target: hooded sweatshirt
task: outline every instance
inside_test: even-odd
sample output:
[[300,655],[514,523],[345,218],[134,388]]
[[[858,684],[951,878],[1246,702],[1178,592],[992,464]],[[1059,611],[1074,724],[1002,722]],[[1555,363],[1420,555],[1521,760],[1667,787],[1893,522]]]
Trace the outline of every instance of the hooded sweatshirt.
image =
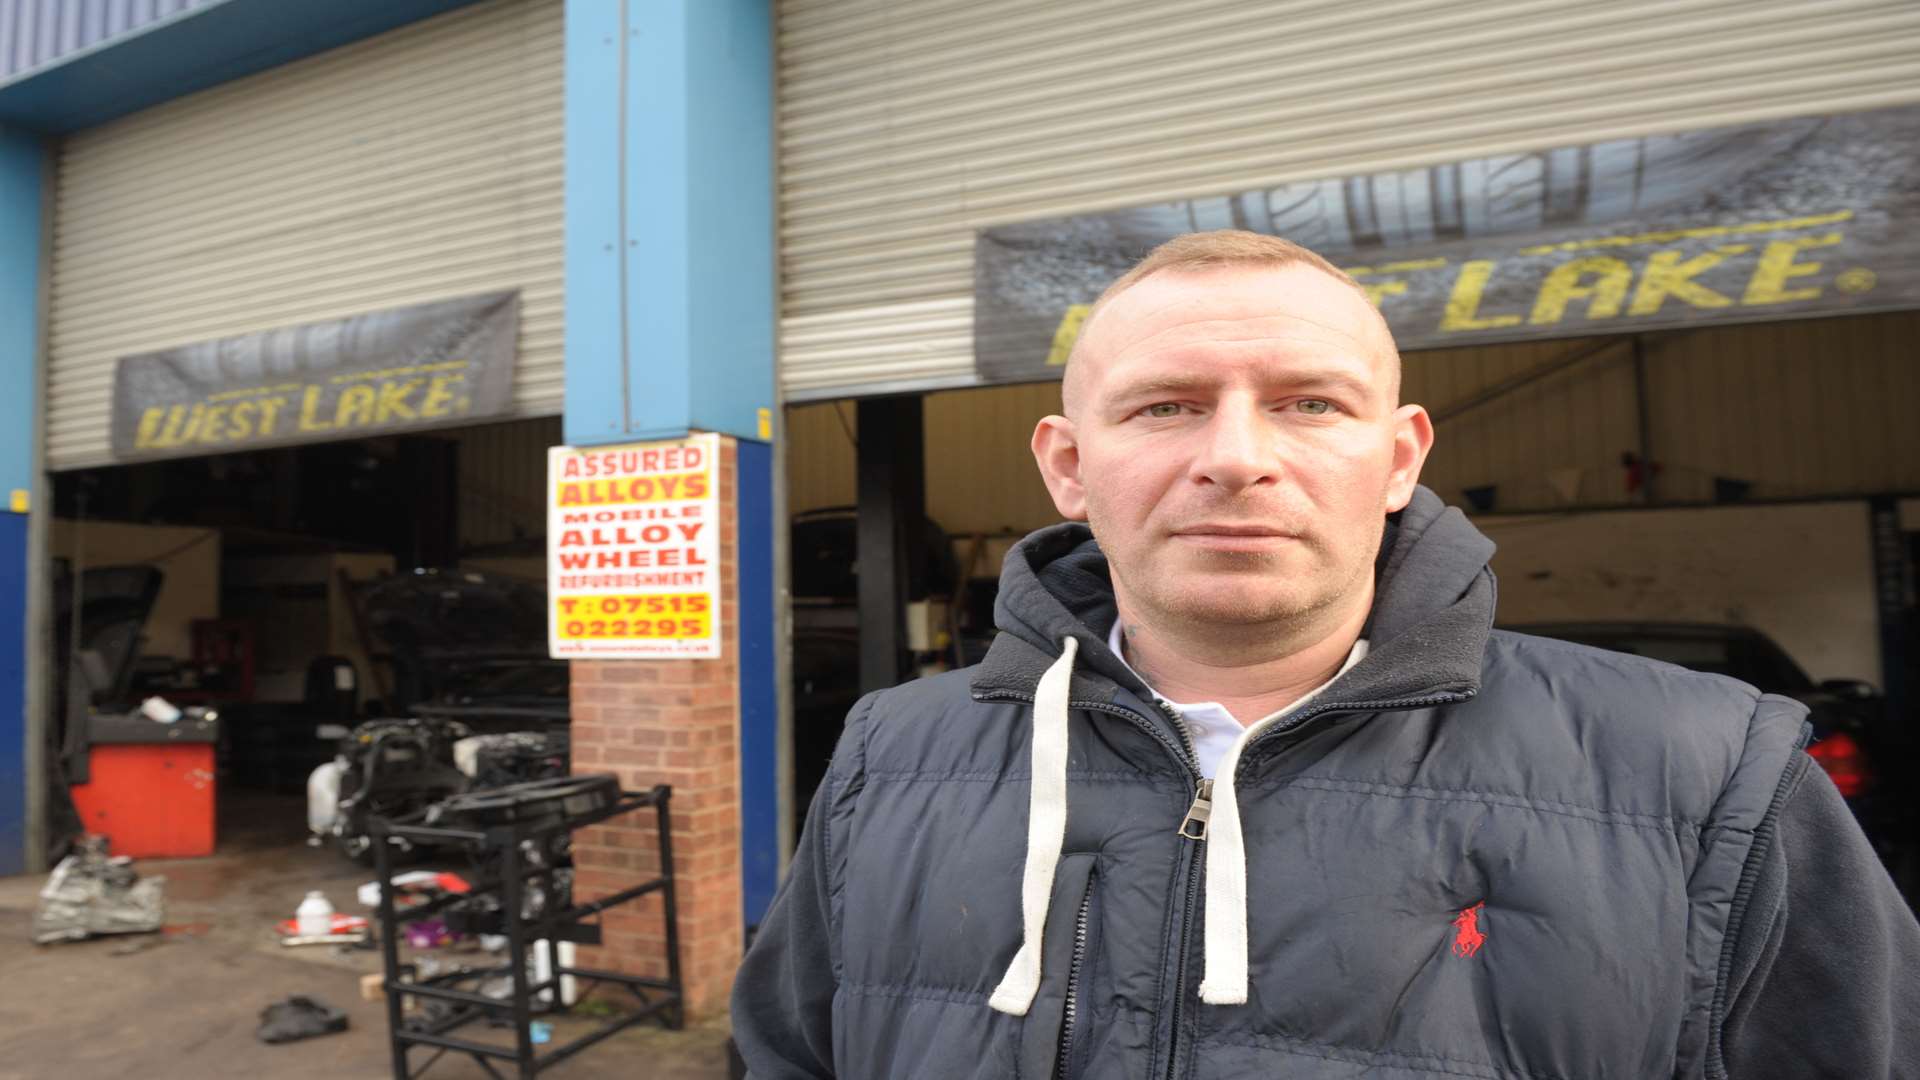
[[1001,633],[983,665],[867,696],[853,712],[785,883],[741,968],[732,1005],[736,1039],[754,1077],[1575,1077],[1920,1075],[1920,933],[1830,785],[1804,754],[1803,709],[1731,680],[1583,647],[1493,632],[1492,544],[1424,488],[1386,527],[1365,656],[1305,705],[1248,728],[1216,776],[1210,807],[1180,725],[1106,644],[1116,614],[1104,557],[1083,525],[1042,529],[1008,555],[996,616]]

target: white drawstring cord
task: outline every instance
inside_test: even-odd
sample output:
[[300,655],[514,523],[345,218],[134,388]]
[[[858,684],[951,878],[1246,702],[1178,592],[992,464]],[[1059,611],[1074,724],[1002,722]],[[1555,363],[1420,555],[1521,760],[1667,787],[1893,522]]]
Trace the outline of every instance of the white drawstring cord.
[[1041,976],[1042,942],[1056,867],[1064,844],[1067,806],[1068,712],[1069,689],[1078,642],[1071,635],[1062,642],[1062,654],[1040,679],[1034,695],[1028,841],[1022,888],[1023,942],[989,1001],[992,1009],[1011,1015],[1025,1016],[1037,992]]

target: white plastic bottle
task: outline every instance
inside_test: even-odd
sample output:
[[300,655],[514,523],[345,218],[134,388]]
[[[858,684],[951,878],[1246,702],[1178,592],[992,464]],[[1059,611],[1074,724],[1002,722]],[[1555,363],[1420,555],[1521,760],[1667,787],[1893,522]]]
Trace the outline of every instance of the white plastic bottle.
[[334,909],[322,891],[309,891],[296,911],[296,926],[299,936],[323,936],[331,933]]

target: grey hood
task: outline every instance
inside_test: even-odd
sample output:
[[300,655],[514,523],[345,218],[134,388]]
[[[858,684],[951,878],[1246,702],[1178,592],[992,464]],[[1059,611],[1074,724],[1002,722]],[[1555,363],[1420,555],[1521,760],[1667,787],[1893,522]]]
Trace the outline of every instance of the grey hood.
[[[1386,517],[1376,572],[1376,599],[1364,636],[1371,642],[1368,656],[1339,682],[1342,700],[1372,700],[1477,690],[1481,660],[1492,625],[1496,587],[1488,563],[1496,547],[1462,515],[1425,486],[1418,486],[1406,509]],[[1151,692],[1106,644],[1117,613],[1107,560],[1087,524],[1066,523],[1035,531],[1015,546],[1004,561],[995,613],[997,628],[1031,645],[1047,658],[1058,657],[1068,636],[1078,641],[1078,669],[1097,675],[1147,702]],[[976,677],[976,687],[1019,686],[1030,692],[1045,665],[992,656]]]

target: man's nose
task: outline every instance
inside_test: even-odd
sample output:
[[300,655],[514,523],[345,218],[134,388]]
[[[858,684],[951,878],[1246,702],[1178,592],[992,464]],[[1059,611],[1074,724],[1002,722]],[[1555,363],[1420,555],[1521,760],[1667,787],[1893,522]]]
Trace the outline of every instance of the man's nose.
[[1223,404],[1210,419],[1195,464],[1195,479],[1204,483],[1213,483],[1231,492],[1275,481],[1280,464],[1270,430],[1257,406],[1243,403]]

